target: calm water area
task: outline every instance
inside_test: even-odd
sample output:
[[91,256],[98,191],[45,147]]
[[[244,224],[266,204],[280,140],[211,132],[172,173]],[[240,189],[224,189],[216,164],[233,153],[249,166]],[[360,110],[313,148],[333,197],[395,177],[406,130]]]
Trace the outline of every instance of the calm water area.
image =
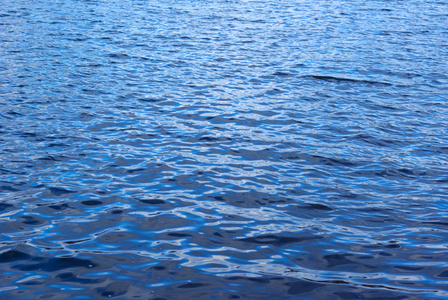
[[448,0],[175,0],[0,0],[0,299],[448,299]]

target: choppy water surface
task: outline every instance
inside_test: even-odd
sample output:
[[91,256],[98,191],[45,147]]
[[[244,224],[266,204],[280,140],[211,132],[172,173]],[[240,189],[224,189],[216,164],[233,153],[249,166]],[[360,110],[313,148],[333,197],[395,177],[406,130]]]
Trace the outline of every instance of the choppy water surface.
[[448,297],[448,62],[448,2],[444,0],[370,1],[217,0],[213,1],[50,0],[0,1],[0,225],[2,237],[0,243],[0,299],[92,299],[112,297],[123,299],[355,299],[427,299]]

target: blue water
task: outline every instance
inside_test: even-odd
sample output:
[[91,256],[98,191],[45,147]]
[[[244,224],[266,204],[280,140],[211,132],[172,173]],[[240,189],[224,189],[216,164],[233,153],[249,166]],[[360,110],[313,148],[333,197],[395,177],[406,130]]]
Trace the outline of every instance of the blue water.
[[448,293],[448,6],[447,0],[369,1],[253,0],[145,0],[0,0],[0,299],[380,299],[447,299]]

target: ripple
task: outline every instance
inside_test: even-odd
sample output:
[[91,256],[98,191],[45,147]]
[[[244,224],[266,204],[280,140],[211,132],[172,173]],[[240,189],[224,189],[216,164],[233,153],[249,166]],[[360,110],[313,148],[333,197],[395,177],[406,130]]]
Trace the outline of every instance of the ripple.
[[3,239],[0,243],[0,262],[4,276],[0,288],[0,297],[15,299],[61,298],[68,290],[72,299],[127,298],[269,299],[282,298],[350,299],[362,296],[367,299],[447,299],[446,263],[447,243],[447,105],[445,94],[448,84],[446,61],[446,4],[440,1],[382,2],[358,2],[228,1],[89,1],[21,1],[3,0],[0,5],[0,57],[0,216]]

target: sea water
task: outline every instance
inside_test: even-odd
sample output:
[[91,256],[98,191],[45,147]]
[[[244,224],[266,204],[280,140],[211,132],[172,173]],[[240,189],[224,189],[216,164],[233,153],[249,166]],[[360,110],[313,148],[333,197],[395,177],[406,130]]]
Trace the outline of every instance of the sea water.
[[251,0],[84,0],[0,0],[0,299],[391,299],[447,299],[448,293],[448,6],[447,0],[371,1]]

